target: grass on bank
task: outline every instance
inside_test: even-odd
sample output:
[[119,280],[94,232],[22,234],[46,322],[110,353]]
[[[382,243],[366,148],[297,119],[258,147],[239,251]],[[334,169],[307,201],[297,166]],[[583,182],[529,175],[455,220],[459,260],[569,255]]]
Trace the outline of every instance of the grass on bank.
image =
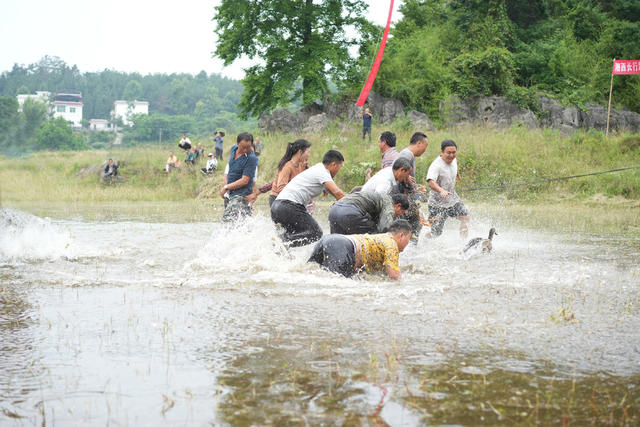
[[[162,171],[170,150],[183,160],[185,155],[172,143],[160,145],[143,145],[132,147],[113,147],[108,150],[51,152],[33,153],[21,158],[0,157],[0,198],[9,201],[177,201],[198,198],[219,200],[217,192],[221,184],[225,160],[213,176],[203,176],[198,169],[204,165],[204,158],[197,167],[184,167],[169,174]],[[578,132],[570,137],[552,129],[532,130],[517,126],[502,130],[481,127],[449,129],[428,133],[430,144],[425,154],[417,160],[416,180],[423,185],[429,164],[440,152],[440,141],[453,138],[458,144],[458,161],[462,181],[456,185],[459,190],[481,186],[498,186],[640,165],[640,135],[621,135],[607,138],[600,132]],[[265,147],[259,163],[259,185],[269,182],[288,142],[301,137],[312,142],[310,163],[318,163],[327,149],[336,149],[342,152],[346,161],[335,181],[345,190],[362,184],[367,167],[379,168],[380,155],[375,135],[385,130],[396,131],[398,150],[406,147],[413,132],[400,124],[375,127],[373,142],[361,141],[358,127],[334,123],[323,133],[294,135],[282,134],[254,135],[262,137]],[[599,195],[635,200],[640,199],[640,169],[529,186],[461,193],[465,200],[482,202],[496,199],[510,199],[528,203],[543,200],[587,200]],[[125,162],[119,171],[125,182],[106,186],[100,183],[98,166],[110,157]],[[225,158],[235,140],[235,135],[228,135],[225,141]],[[214,150],[208,141],[203,141],[206,153]]]

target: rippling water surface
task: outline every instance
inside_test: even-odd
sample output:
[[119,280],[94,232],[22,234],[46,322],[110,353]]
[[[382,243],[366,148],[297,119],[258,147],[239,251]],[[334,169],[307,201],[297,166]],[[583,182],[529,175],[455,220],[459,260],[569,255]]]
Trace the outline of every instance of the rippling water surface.
[[0,343],[0,424],[118,425],[289,424],[339,424],[388,425],[532,423],[638,422],[640,407],[640,242],[636,239],[526,231],[495,218],[492,223],[473,223],[473,234],[484,235],[492,224],[499,228],[492,255],[462,256],[454,220],[439,240],[422,240],[400,255],[404,279],[397,284],[375,275],[346,280],[305,262],[312,247],[280,253],[271,220],[259,214],[236,228],[213,222],[164,222],[142,216],[92,220],[86,216],[51,219],[7,208],[0,211]]

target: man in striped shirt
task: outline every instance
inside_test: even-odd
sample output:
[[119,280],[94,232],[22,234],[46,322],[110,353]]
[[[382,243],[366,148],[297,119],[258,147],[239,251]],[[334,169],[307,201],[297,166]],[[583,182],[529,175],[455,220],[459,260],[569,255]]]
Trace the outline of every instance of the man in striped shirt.
[[398,155],[396,148],[396,137],[394,133],[389,131],[385,131],[380,136],[378,142],[380,151],[382,155],[382,168],[391,167]]

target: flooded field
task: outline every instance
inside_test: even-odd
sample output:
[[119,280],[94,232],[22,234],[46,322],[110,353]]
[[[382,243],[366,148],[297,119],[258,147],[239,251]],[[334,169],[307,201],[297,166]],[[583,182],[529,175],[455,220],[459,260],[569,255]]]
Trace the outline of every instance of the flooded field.
[[216,221],[222,212],[204,209],[182,209],[176,204],[157,204],[140,210],[135,207],[112,209],[73,206],[1,208],[0,217],[0,425],[337,425],[389,425],[393,426],[506,424],[579,425],[592,424],[639,425],[640,413],[640,238],[609,234],[528,230],[495,213],[490,220],[473,217],[471,235],[484,236],[492,225],[498,230],[492,255],[461,256],[456,220],[448,223],[443,237],[409,246],[399,259],[405,278],[397,284],[368,274],[354,279],[341,278],[305,262],[312,247],[299,248],[284,256],[274,251],[275,230],[269,218],[259,213],[240,227],[226,227]]

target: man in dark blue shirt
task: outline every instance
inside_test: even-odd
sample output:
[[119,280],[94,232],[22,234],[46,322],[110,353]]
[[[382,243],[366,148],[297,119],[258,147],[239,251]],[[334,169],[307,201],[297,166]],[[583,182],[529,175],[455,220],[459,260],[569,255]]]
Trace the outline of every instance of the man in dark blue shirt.
[[373,116],[372,117],[371,112],[367,107],[362,114],[362,139],[364,142],[364,137],[368,132],[369,134],[369,142],[371,142],[371,120]]
[[231,148],[229,162],[229,171],[227,177],[227,182],[221,190],[220,194],[223,199],[228,192],[229,201],[225,209],[223,216],[223,221],[232,221],[244,216],[251,214],[251,210],[245,196],[252,194],[255,173],[258,163],[258,159],[252,150],[253,136],[249,133],[244,132],[237,136],[237,145]]

